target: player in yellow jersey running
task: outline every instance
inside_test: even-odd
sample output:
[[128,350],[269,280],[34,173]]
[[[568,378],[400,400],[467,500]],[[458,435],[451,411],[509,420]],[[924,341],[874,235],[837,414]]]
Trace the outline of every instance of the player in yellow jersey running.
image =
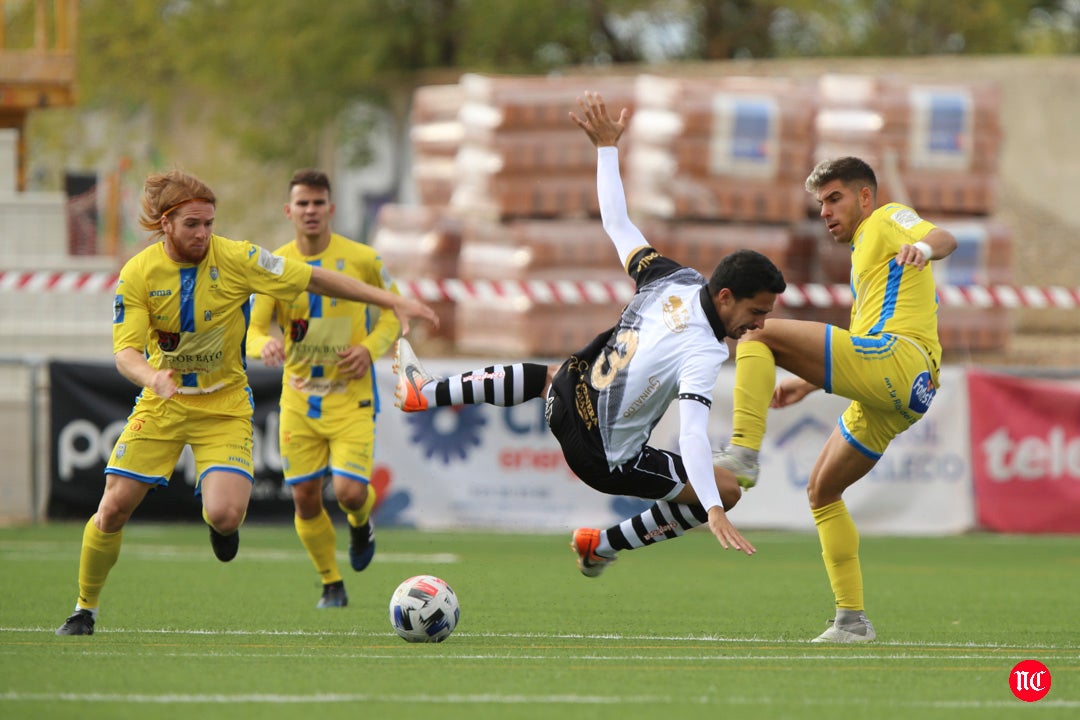
[[167,483],[185,445],[190,445],[195,455],[198,494],[216,558],[225,563],[235,557],[253,483],[252,428],[253,403],[245,369],[244,343],[252,293],[267,293],[285,302],[303,291],[391,308],[407,330],[410,317],[438,321],[430,307],[337,272],[282,258],[248,242],[238,242],[212,233],[217,202],[213,191],[197,178],[179,171],[151,175],[145,183],[140,222],[155,241],[121,268],[114,302],[113,335],[116,367],[123,376],[143,388],[107,463],[104,492],[97,510],[84,527],[78,579],[79,591],[75,611],[56,632],[60,635],[93,634],[101,590],[120,553],[122,529],[148,492]]
[[[773,318],[745,334],[737,346],[732,443],[713,460],[735,473],[744,487],[752,486],[758,478],[758,456],[765,430],[767,410],[793,404],[818,388],[851,400],[816,461],[809,478],[808,495],[835,601],[836,613],[828,628],[813,642],[868,642],[875,639],[875,630],[865,615],[858,532],[842,498],[843,491],[871,471],[893,438],[919,420],[928,409],[938,386],[941,354],[937,322],[938,305],[930,261],[945,258],[958,246],[952,234],[925,221],[911,208],[894,202],[877,207],[877,182],[872,168],[859,158],[845,157],[818,163],[806,181],[806,189],[817,198],[828,231],[836,242],[850,245],[852,253],[851,286],[853,301],[849,330],[817,322]],[[796,375],[776,384],[777,365]]]
[[[336,531],[322,501],[324,480],[329,476],[338,505],[346,515],[350,530],[349,561],[355,571],[365,570],[375,552],[374,530],[370,515],[377,496],[370,484],[378,407],[373,362],[385,353],[398,338],[400,325],[395,316],[362,303],[345,302],[303,292],[289,302],[266,295],[254,296],[247,352],[272,367],[284,367],[281,400],[280,440],[283,474],[293,493],[296,531],[324,584],[317,608],[346,607],[348,599],[336,557]],[[329,177],[319,170],[298,170],[290,180],[285,214],[293,223],[294,239],[274,254],[314,266],[335,269],[373,286],[397,292],[378,255],[372,248],[332,232],[330,223],[334,213]],[[270,323],[274,316],[282,336],[270,335]]]

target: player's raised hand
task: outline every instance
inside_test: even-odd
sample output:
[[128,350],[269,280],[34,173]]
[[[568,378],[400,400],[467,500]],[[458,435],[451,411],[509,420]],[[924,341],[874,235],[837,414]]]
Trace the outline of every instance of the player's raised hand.
[[596,147],[615,146],[628,124],[629,111],[625,108],[621,110],[618,120],[612,120],[599,93],[586,92],[576,100],[581,111],[580,117],[572,112],[569,114],[572,121],[585,131],[589,138]]

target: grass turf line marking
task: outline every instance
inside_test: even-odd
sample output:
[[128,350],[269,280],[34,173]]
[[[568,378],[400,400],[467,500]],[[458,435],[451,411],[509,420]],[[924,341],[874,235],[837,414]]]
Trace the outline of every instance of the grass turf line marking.
[[[740,645],[761,644],[786,646],[807,644],[807,639],[757,638],[730,638],[715,636],[681,636],[598,634],[455,632],[454,636],[461,638],[503,638],[515,640],[581,640],[590,641],[603,640],[637,642],[691,642]],[[133,634],[217,636],[246,636],[257,637],[276,636],[299,637],[349,637],[392,638],[397,636],[388,632],[276,630],[155,629],[110,627],[105,631],[109,634]],[[888,641],[877,641],[860,647],[869,650],[882,647],[931,648],[970,650],[999,650],[1033,652],[1080,652],[1080,647],[1067,645],[1050,645],[1042,646],[989,643],[944,643]],[[0,633],[43,632],[53,633],[56,628],[38,627],[0,627]]]
[[[32,561],[68,559],[78,556],[77,545],[73,552],[71,544],[0,542],[0,552],[6,560]],[[210,554],[205,546],[168,546],[140,545],[135,541],[124,545],[125,557],[163,561],[204,561]],[[412,563],[451,564],[461,562],[460,556],[453,553],[402,553],[384,552],[375,555],[372,561],[382,563]],[[304,550],[276,550],[242,547],[238,559],[265,562],[295,562],[308,558]],[[337,552],[339,559],[347,557],[347,552]]]
[[[504,695],[492,694],[460,695],[455,694],[443,695],[316,694],[312,695],[250,694],[225,695],[221,694],[169,694],[165,695],[89,693],[31,693],[7,692],[0,694],[0,702],[102,702],[142,704],[317,704],[371,702],[441,704],[573,704],[618,705],[668,703],[681,703],[723,705],[784,705],[843,706],[848,705],[871,706],[873,701],[863,698],[827,699],[804,698],[793,703],[778,701],[774,697],[725,696],[709,697],[661,696],[545,695]],[[1017,707],[1015,700],[995,701],[973,700],[924,701],[895,702],[891,699],[888,704],[922,708],[992,709]],[[1054,700],[1039,703],[1041,707],[1080,708],[1080,701]]]
[[[575,661],[620,662],[633,661],[650,662],[654,661],[703,663],[710,662],[764,662],[835,661],[844,662],[883,661],[947,661],[974,660],[988,662],[1010,662],[1027,656],[1019,653],[1008,655],[957,655],[945,654],[923,655],[905,653],[881,655],[828,655],[824,654],[806,655],[773,655],[751,654],[717,656],[629,654],[624,655],[566,654],[559,648],[551,648],[553,654],[503,652],[479,654],[453,654],[453,660],[478,661]],[[252,651],[221,651],[159,652],[152,650],[134,650],[130,647],[101,649],[84,646],[79,647],[81,655],[99,657],[170,657],[174,658],[205,657],[230,659],[273,658],[313,658],[311,652],[280,652],[274,647],[266,647],[264,652]],[[398,653],[386,654],[364,653],[363,660],[400,660],[409,662],[424,660],[446,661],[447,656],[441,651],[433,655],[415,656]],[[319,647],[318,658],[356,659],[356,651],[326,652]],[[1041,658],[1052,660],[1078,660],[1073,654],[1058,655],[1042,654]],[[0,650],[0,656],[25,654],[25,645],[16,649]]]
[[251,694],[225,695],[221,694],[193,695],[170,694],[166,695],[135,694],[131,695],[96,693],[85,694],[71,693],[30,693],[9,692],[0,694],[0,701],[87,702],[114,702],[148,704],[299,704],[375,702],[396,703],[461,704],[623,704],[668,703],[677,699],[670,696],[600,696],[578,695],[446,695],[442,696],[430,695],[327,694],[305,695]]

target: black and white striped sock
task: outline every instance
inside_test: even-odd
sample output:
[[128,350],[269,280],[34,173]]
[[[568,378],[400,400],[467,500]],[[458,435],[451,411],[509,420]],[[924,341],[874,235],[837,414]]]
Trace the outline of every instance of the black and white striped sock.
[[[499,406],[512,406],[540,397],[547,382],[547,365],[532,363],[519,363],[510,365],[496,365],[440,379],[434,385],[434,406],[448,406],[478,404],[489,404]],[[427,396],[428,387],[422,389]]]
[[672,503],[665,501],[658,501],[639,516],[627,519],[616,525],[609,528],[602,533],[599,549],[606,550],[605,544],[615,551],[630,550],[681,536],[688,530],[706,523],[709,517],[700,504],[689,505]]

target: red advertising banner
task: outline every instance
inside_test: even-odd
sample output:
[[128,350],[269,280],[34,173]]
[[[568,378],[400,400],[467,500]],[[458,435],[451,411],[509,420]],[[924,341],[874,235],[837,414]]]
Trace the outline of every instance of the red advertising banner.
[[972,464],[977,524],[985,528],[1002,532],[1041,533],[1080,533],[1080,388],[1075,383],[1029,379],[971,369],[968,373]]

